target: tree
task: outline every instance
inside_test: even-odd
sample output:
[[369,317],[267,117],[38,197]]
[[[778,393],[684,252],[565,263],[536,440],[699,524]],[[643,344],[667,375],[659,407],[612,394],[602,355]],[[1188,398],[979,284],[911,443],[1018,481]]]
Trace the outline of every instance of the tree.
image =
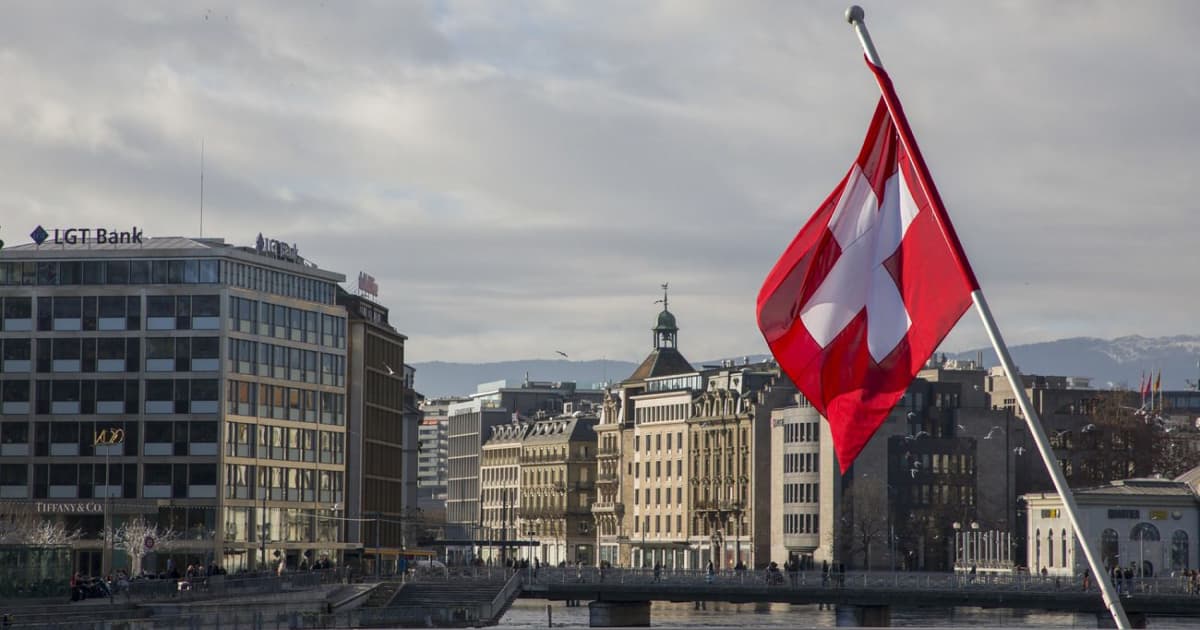
[[33,512],[20,512],[0,520],[0,544],[42,546],[60,546],[67,545],[82,537],[82,530],[68,530],[62,523],[45,520]]
[[1190,427],[1180,428],[1172,425],[1169,420],[1153,410],[1135,406],[1137,399],[1136,392],[1115,390],[1096,392],[1086,410],[1087,424],[1073,432],[1065,432],[1058,446],[1073,453],[1062,461],[1071,486],[1076,487],[1098,486],[1120,479],[1157,476],[1172,478],[1200,464],[1200,454],[1193,447],[1198,438]]
[[111,540],[115,548],[123,549],[131,558],[131,574],[140,573],[142,560],[148,551],[145,544],[148,539],[152,539],[156,549],[160,546],[167,545],[181,537],[181,533],[168,527],[163,527],[139,517],[135,519],[127,521],[119,527],[110,531],[106,530],[104,538],[106,545]]
[[839,517],[835,526],[837,532],[833,542],[838,546],[839,556],[852,563],[855,556],[861,556],[863,568],[870,569],[873,560],[884,557],[881,553],[886,553],[888,534],[888,522],[887,503],[884,490],[879,483],[860,478],[845,486],[842,493],[839,512]]

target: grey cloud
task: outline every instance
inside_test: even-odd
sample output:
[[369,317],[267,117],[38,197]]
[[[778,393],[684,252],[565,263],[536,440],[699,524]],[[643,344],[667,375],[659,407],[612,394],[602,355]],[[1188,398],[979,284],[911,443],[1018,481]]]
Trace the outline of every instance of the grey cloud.
[[[647,351],[658,283],[671,281],[685,355],[698,359],[762,352],[752,310],[760,281],[792,236],[847,170],[878,96],[838,2],[662,2],[207,3],[160,4],[33,3],[8,5],[0,31],[0,141],[0,212],[6,242],[21,221],[142,220],[153,234],[192,232],[198,201],[199,144],[206,149],[205,233],[243,242],[265,229],[300,244],[303,254],[352,278],[360,268],[375,273],[397,326],[410,337],[410,360],[485,360],[534,356],[567,347],[573,356],[636,359]],[[984,5],[949,2],[867,3],[868,20],[935,177],[1010,343],[1079,335],[1170,334],[1190,331],[1187,291],[1197,219],[1193,210],[1198,60],[1189,50],[1200,8],[1184,1],[1144,7],[1114,1]],[[982,332],[969,315],[946,343],[957,348],[985,345]]]

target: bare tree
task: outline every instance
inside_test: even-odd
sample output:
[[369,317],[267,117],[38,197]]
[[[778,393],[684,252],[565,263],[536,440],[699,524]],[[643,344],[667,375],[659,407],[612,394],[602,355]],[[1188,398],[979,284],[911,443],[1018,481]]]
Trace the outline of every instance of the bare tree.
[[131,574],[141,573],[141,566],[143,558],[149,551],[146,547],[146,542],[151,539],[154,546],[168,545],[172,542],[181,538],[181,533],[168,527],[162,527],[141,517],[126,522],[114,530],[106,531],[104,537],[106,544],[111,540],[116,548],[124,550],[131,557]]
[[37,546],[58,546],[67,545],[82,537],[82,531],[78,529],[69,530],[62,524],[56,521],[49,521],[32,512],[20,512],[6,517],[0,520],[0,544],[26,545]]
[[874,559],[881,558],[886,549],[888,537],[888,525],[887,504],[884,494],[885,490],[877,483],[856,479],[853,484],[846,486],[842,495],[839,519],[835,526],[838,530],[837,541],[841,555],[851,562],[855,555],[861,555],[863,568],[869,569]]
[[1079,430],[1076,438],[1064,446],[1073,447],[1075,456],[1066,460],[1074,469],[1068,469],[1070,485],[1077,487],[1101,485],[1119,479],[1160,475],[1170,479],[1200,464],[1200,455],[1192,447],[1196,435],[1172,427],[1154,411],[1136,407],[1136,393],[1127,391],[1098,391],[1086,410],[1090,422]]

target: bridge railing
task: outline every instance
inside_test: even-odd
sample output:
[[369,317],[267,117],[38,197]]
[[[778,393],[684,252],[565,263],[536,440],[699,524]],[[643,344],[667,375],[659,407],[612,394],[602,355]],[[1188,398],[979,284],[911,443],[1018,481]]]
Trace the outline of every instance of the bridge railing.
[[[702,570],[620,568],[574,567],[542,567],[536,570],[523,570],[523,580],[530,585],[568,584],[573,583],[626,585],[660,585],[664,587],[718,588],[843,588],[850,589],[943,591],[966,590],[993,591],[1080,592],[1084,590],[1084,580],[1080,577],[1030,575],[1025,573],[967,575],[962,573],[920,572],[868,572],[824,573],[820,571],[772,572],[761,570],[724,570],[711,575]],[[1118,581],[1116,586],[1122,593],[1178,595],[1196,592],[1187,577],[1136,578]],[[1087,581],[1087,590],[1095,592],[1100,590],[1093,577]]]

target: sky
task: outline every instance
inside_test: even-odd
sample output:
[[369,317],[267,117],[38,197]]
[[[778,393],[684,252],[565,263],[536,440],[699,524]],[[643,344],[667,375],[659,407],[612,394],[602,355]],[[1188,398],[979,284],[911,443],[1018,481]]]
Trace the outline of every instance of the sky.
[[[34,225],[140,226],[147,236],[200,236],[201,152],[204,156],[203,235],[249,245],[259,233],[297,244],[302,256],[355,282],[360,269],[374,275],[411,362],[549,358],[638,360],[649,351],[662,283],[668,283],[682,352],[694,361],[767,352],[753,313],[761,281],[794,234],[844,175],[857,153],[879,94],[840,2],[745,1],[327,2],[5,2],[0,31],[0,235],[9,245],[27,242]],[[1170,335],[1195,333],[1200,113],[1200,2],[863,2],[868,25],[1002,332],[1011,345],[1079,336]],[[942,347],[953,352],[988,345],[979,318],[969,311]]]

